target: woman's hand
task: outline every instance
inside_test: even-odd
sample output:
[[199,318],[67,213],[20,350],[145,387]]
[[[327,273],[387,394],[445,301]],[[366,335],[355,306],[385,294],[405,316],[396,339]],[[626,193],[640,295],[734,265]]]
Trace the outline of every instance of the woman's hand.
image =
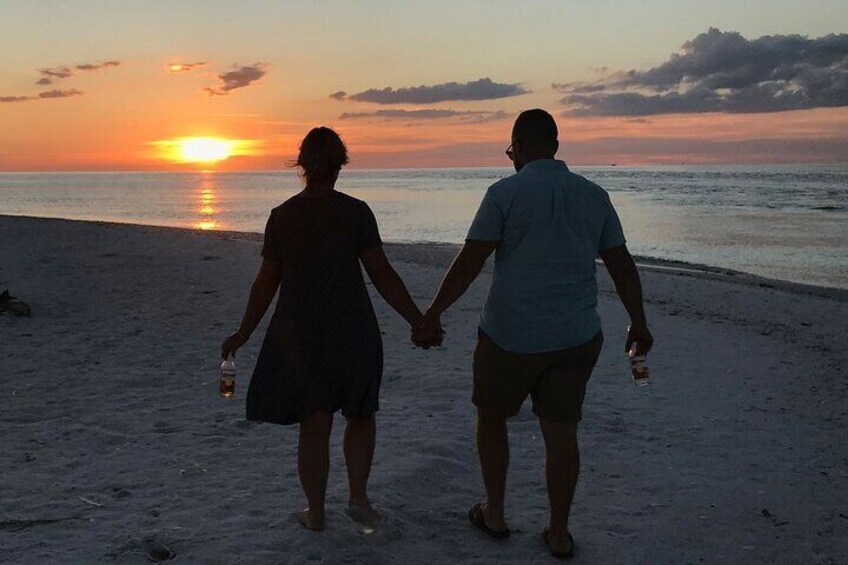
[[412,340],[415,345],[428,350],[430,347],[441,346],[444,332],[439,318],[431,315],[425,315],[421,321],[412,328]]
[[224,340],[221,346],[221,359],[227,359],[230,354],[234,357],[237,350],[247,342],[247,338],[240,329]]

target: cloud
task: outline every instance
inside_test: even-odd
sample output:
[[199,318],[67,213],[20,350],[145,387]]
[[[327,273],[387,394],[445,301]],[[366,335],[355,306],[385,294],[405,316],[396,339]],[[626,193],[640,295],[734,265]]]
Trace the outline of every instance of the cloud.
[[471,123],[482,123],[503,120],[510,118],[511,116],[510,114],[504,111],[498,110],[500,111],[495,111],[482,115],[465,120]]
[[22,102],[32,100],[36,97],[28,96],[0,96],[0,103],[9,103]]
[[246,87],[260,80],[266,73],[267,64],[257,63],[253,65],[237,67],[236,69],[217,76],[224,84],[219,87],[208,87],[203,90],[210,96],[223,96],[234,90]]
[[92,71],[97,70],[108,67],[118,66],[122,63],[119,61],[107,61],[97,64],[80,64],[75,66],[75,69],[83,71]]
[[83,92],[75,89],[65,90],[53,89],[55,90],[44,91],[35,96],[0,96],[0,103],[8,103],[23,102],[44,99],[52,99],[79,96],[83,95]]
[[571,93],[588,93],[606,91],[610,86],[600,83],[552,83],[552,88],[559,91]]
[[[95,71],[109,67],[119,66],[122,62],[114,60],[110,60],[99,63],[85,63],[74,65],[72,68],[68,66],[62,66],[38,69],[41,78],[34,83],[40,86],[47,86],[52,84],[56,81],[66,79],[74,76],[76,71],[85,71],[83,72]],[[38,95],[30,96],[4,96],[0,97],[0,103],[22,102],[43,99],[67,98],[68,97],[81,96],[83,92],[76,89],[61,90],[63,89],[51,89],[53,90],[42,91]]]
[[38,98],[43,99],[68,98],[67,97],[81,96],[83,92],[76,89],[65,90],[53,89],[55,90],[45,91],[38,94]]
[[38,85],[48,85],[52,84],[57,80],[68,78],[74,75],[74,70],[85,71],[93,71],[108,67],[118,66],[122,62],[112,60],[97,64],[87,63],[75,65],[72,69],[67,66],[62,66],[50,68],[37,69],[41,77],[36,83]]
[[667,61],[650,69],[614,73],[595,82],[554,84],[552,88],[566,95],[560,101],[571,108],[565,114],[573,116],[639,116],[678,113],[701,113],[705,112],[746,113],[774,112],[815,108],[848,106],[848,34],[833,34],[813,39],[798,35],[775,35],[749,40],[736,32],[725,32],[712,28],[682,45],[681,53],[672,54]]
[[448,109],[429,109],[413,110],[393,109],[391,110],[380,110],[373,112],[344,112],[339,118],[343,120],[350,119],[359,119],[382,118],[388,120],[421,120],[444,119],[456,119],[464,123],[480,123],[505,119],[510,115],[503,111],[460,111]]
[[189,72],[198,67],[205,66],[206,62],[185,63],[183,62],[173,62],[168,64],[168,71],[174,73]]
[[497,83],[488,78],[482,78],[478,80],[465,83],[450,82],[430,86],[424,85],[414,87],[371,89],[359,93],[348,95],[341,91],[329,96],[338,100],[347,100],[380,104],[427,104],[447,101],[470,100],[490,100],[526,94],[530,92],[517,84],[509,84]]
[[52,84],[54,80],[67,78],[73,75],[73,71],[65,66],[60,67],[38,69],[39,74],[43,77],[35,83],[39,85],[47,85]]

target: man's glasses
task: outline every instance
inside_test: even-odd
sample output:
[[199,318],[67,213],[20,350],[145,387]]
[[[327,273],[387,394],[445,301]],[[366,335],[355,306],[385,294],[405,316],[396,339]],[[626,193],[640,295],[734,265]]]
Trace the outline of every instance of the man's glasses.
[[511,143],[508,148],[505,151],[505,153],[512,162],[514,159],[514,151],[513,146]]

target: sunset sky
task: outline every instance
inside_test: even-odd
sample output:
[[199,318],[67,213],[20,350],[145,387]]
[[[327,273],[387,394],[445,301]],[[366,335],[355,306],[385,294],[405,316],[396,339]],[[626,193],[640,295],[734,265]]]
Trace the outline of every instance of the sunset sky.
[[[822,162],[848,161],[848,3],[843,0],[696,1],[440,1],[190,1],[0,0],[0,171],[123,170],[192,170],[186,155],[222,150],[230,157],[214,164],[219,170],[278,169],[295,155],[300,138],[314,125],[335,127],[349,146],[353,168],[503,166],[512,122],[521,109],[543,107],[555,115],[560,127],[561,157],[574,164]],[[182,140],[199,137],[220,140],[185,146]]]

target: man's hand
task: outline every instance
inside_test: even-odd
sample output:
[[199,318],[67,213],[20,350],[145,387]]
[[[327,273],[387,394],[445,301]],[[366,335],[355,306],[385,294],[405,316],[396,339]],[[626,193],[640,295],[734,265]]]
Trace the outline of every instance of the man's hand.
[[431,347],[440,346],[442,342],[444,331],[442,328],[439,318],[429,315],[425,315],[418,325],[412,327],[412,335],[411,339],[416,346],[428,349]]
[[234,357],[237,350],[246,343],[247,339],[241,331],[240,329],[228,337],[224,340],[221,346],[221,359],[227,359],[231,353]]
[[633,343],[638,343],[637,352],[638,355],[643,355],[648,353],[652,347],[654,340],[647,326],[642,326],[632,325],[628,327],[628,333],[625,346],[625,352],[629,352]]

